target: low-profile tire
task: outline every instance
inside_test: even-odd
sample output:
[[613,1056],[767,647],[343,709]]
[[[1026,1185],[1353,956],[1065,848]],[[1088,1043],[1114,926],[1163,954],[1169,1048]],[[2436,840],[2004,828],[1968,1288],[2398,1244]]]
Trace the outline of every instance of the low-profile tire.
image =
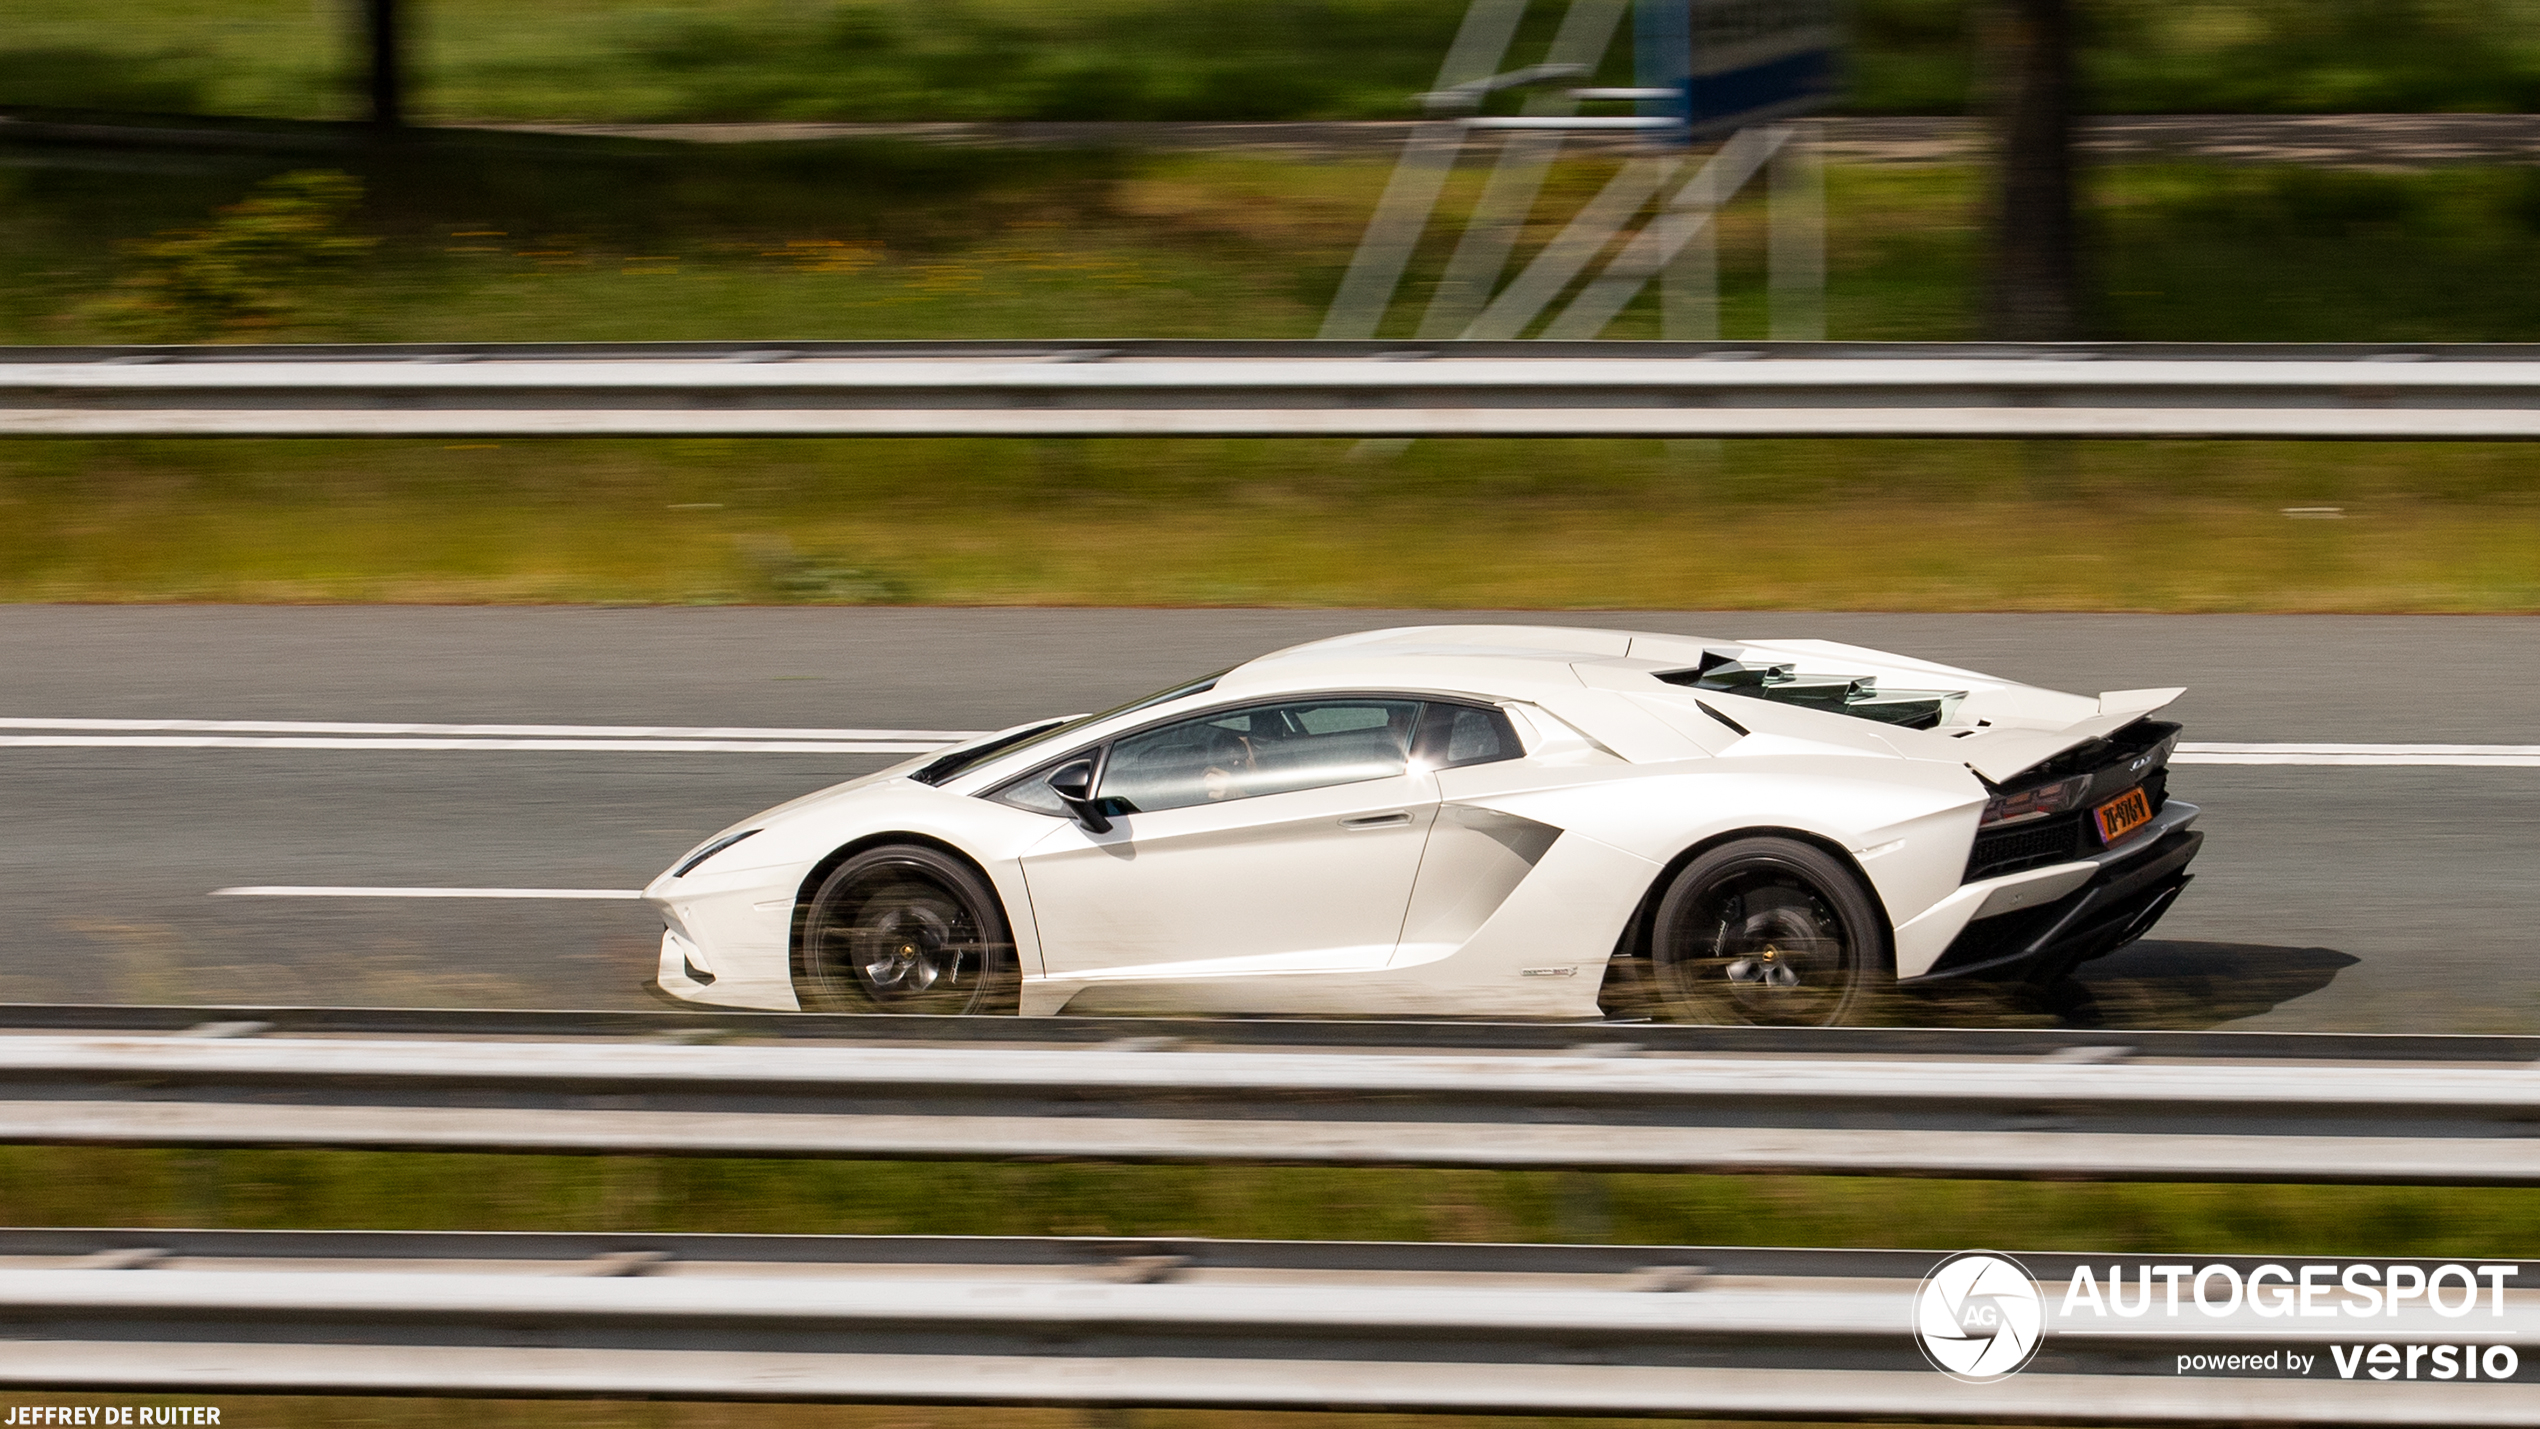
[[902,844],[869,848],[846,859],[825,877],[805,908],[792,974],[799,1003],[806,1010],[935,1016],[1013,1012],[1016,990],[1011,936],[1000,901],[984,877],[963,861],[928,845]]
[[1750,837],[1706,850],[1675,875],[1662,896],[1652,930],[1651,965],[1664,1016],[1683,1021],[1788,1026],[1830,1026],[1861,1021],[1892,980],[1885,921],[1873,896],[1847,864],[1813,845],[1782,837]]

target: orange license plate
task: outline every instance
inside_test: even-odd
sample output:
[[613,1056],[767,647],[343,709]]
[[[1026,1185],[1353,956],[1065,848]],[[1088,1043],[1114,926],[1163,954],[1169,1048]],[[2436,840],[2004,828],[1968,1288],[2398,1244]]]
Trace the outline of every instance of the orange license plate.
[[2153,812],[2146,793],[2138,786],[2111,800],[2096,807],[2093,813],[2103,845],[2112,845],[2153,818]]

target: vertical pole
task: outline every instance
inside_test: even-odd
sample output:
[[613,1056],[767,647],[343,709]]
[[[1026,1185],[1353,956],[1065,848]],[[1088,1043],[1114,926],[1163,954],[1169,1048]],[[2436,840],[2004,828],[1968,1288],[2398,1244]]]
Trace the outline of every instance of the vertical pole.
[[2065,341],[2079,336],[2082,321],[2072,128],[2074,103],[2073,22],[2070,0],[1994,0],[1986,44],[1995,134],[1994,228],[1986,307],[1989,338],[2016,341]]
[[[1634,33],[1633,46],[1635,85],[1643,88],[1688,91],[1679,97],[1639,100],[1635,112],[1644,117],[1667,117],[1686,121],[1689,78],[1692,70],[1692,36],[1690,0],[1634,0]],[[1682,144],[1681,134],[1673,142]]]
[[[1680,242],[1664,259],[1659,273],[1661,338],[1678,341],[1713,341],[1719,337],[1718,266],[1715,212],[1729,195],[1715,191],[1709,182],[1713,170],[1707,165],[1658,219],[1658,226],[1676,224]],[[1695,44],[1691,0],[1636,0],[1635,62],[1636,84],[1647,89],[1675,91],[1674,98],[1641,100],[1636,111],[1644,117],[1673,117],[1683,125],[1662,142],[1680,146],[1690,142]],[[1699,211],[1686,214],[1688,196]]]
[[1715,192],[1710,184],[1698,182],[1691,188],[1690,202],[1659,221],[1692,224],[1692,230],[1668,260],[1661,276],[1661,336],[1670,341],[1717,341],[1720,336],[1718,279],[1717,214],[1725,196]]
[[403,38],[399,0],[358,0],[363,5],[368,71],[369,122],[379,128],[397,128],[404,124],[404,91]]
[[1824,175],[1818,122],[1803,120],[1789,126],[1790,137],[1775,153],[1768,170],[1768,196],[1770,336],[1777,341],[1822,341],[1826,336],[1825,291],[1826,276]]

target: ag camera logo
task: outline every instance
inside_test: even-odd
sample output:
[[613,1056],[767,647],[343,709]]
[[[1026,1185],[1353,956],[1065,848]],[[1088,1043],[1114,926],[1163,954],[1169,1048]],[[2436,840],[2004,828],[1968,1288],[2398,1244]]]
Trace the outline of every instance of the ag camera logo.
[[1914,1308],[1917,1343],[1932,1366],[1953,1378],[1973,1384],[2003,1380],[2028,1365],[2043,1340],[2044,1306],[2029,1272],[2012,1258],[1989,1252],[1965,1252],[1944,1261],[1925,1280],[1916,1295]]

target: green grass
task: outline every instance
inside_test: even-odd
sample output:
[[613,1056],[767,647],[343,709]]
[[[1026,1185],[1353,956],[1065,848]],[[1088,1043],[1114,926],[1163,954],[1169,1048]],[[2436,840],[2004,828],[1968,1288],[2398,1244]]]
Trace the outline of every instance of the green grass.
[[[0,600],[1318,605],[1384,607],[2540,611],[2540,513],[2523,448],[2221,446],[1740,443],[1684,455],[1644,443],[1423,442],[1400,460],[1357,461],[1341,443],[685,442],[648,443],[101,443],[0,448]],[[2283,507],[2343,505],[2343,520],[2290,519]]]
[[0,1221],[10,1225],[670,1233],[1177,1236],[1288,1239],[1827,1246],[2219,1255],[2489,1256],[2540,1233],[2540,1197],[2527,1190],[2330,1186],[2237,1186],[1417,1170],[587,1158],[302,1151],[205,1151],[0,1147]]
[[[725,441],[0,443],[0,600],[1112,603],[1588,607],[2469,611],[2540,610],[2540,492],[2525,445],[1890,442],[1421,442],[1399,457],[1362,457],[1346,442]],[[369,187],[348,234],[380,241],[332,269],[276,271],[271,315],[139,309],[162,337],[361,340],[1310,335],[1386,172],[1381,162],[1308,165],[1266,158],[980,153],[850,144],[713,149],[501,138],[327,154]],[[2540,339],[2540,295],[2520,275],[2540,225],[2540,181],[2513,169],[2399,175],[2133,165],[2102,173],[2095,212],[2105,330],[2146,339]],[[151,234],[202,228],[283,162],[270,157],[175,164],[152,181],[59,166],[0,170],[0,342],[97,341],[129,335]],[[1970,335],[1976,181],[1963,169],[1836,168],[1831,323],[1840,337],[1952,338]],[[1726,332],[1764,330],[1761,213],[1746,205],[1724,224]],[[1613,161],[1584,159],[1555,173],[1551,216],[1604,181]],[[1415,297],[1444,260],[1441,240],[1414,265]],[[2288,507],[2343,507],[2342,520],[2291,519]],[[1655,333],[1645,301],[1614,332]]]

